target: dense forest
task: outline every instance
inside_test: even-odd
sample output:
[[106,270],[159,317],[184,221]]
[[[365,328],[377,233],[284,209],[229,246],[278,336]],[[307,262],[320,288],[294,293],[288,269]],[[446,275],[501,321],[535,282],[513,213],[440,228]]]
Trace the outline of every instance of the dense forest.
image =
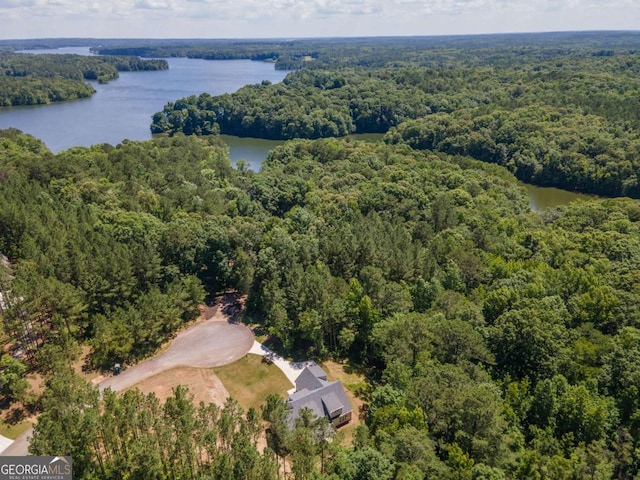
[[48,104],[52,102],[74,100],[91,96],[96,90],[85,80],[93,80],[103,83],[118,78],[118,71],[134,71],[168,69],[166,60],[144,60],[136,57],[94,56],[86,56],[65,54],[41,55],[10,53],[0,53],[0,107],[26,105]]
[[[17,373],[33,367],[49,379],[31,451],[38,453],[53,448],[72,452],[81,478],[112,478],[113,471],[128,472],[132,478],[230,478],[275,478],[278,458],[287,457],[296,478],[364,479],[369,478],[519,478],[633,478],[639,470],[640,242],[640,204],[627,198],[583,202],[539,214],[531,212],[516,179],[503,168],[465,157],[412,149],[406,145],[371,144],[332,139],[291,141],[273,151],[259,173],[231,168],[224,145],[215,137],[183,137],[72,149],[54,156],[37,139],[7,130],[0,141],[0,251],[11,260],[2,280],[4,334],[25,352],[20,361],[5,352],[3,393],[27,401],[31,394]],[[315,419],[303,418],[293,430],[283,429],[283,401],[272,397],[261,412],[242,412],[232,402],[223,410],[192,406],[182,390],[163,406],[152,396],[99,397],[65,373],[80,344],[90,344],[95,366],[144,357],[193,314],[204,294],[230,288],[248,294],[247,309],[285,349],[303,351],[313,357],[349,358],[368,373],[366,426],[358,429],[353,446],[322,442]],[[258,416],[269,425],[268,452],[258,452],[251,436]]]
[[339,137],[354,133],[384,133],[397,126],[389,135],[389,142],[403,141],[415,147],[468,156],[506,166],[521,180],[535,184],[610,196],[640,197],[638,178],[638,129],[640,125],[640,56],[637,48],[588,49],[586,44],[564,44],[552,51],[549,46],[537,45],[519,49],[499,45],[490,50],[481,43],[477,47],[435,49],[419,54],[417,49],[407,48],[409,53],[394,55],[394,48],[375,50],[375,44],[368,49],[381,55],[373,65],[363,64],[361,58],[347,49],[325,59],[322,68],[315,59],[305,63],[304,68],[289,74],[282,84],[249,85],[232,94],[212,96],[207,93],[170,102],[153,116],[151,130],[155,133],[211,134],[216,133],[274,139]]
[[[213,59],[246,59],[275,61],[276,68],[286,70],[305,68],[337,68],[347,66],[380,67],[387,66],[391,63],[449,68],[463,63],[476,66],[512,63],[525,57],[541,61],[560,57],[568,54],[589,57],[594,54],[609,55],[614,52],[637,53],[640,49],[640,34],[633,32],[557,32],[543,34],[501,34],[466,36],[452,36],[323,38],[230,40],[226,39],[211,40],[201,39],[164,40],[142,39],[88,41],[83,45],[92,45],[96,53],[111,55],[136,55],[146,57],[183,57]],[[34,40],[34,45],[51,45],[46,41]]]
[[[206,93],[173,101],[153,116],[153,131],[167,135],[147,141],[73,148],[55,155],[40,141],[13,129],[0,131],[0,331],[4,348],[0,357],[0,396],[5,405],[18,401],[39,415],[30,452],[73,454],[76,478],[276,479],[284,466],[294,479],[595,480],[640,478],[640,265],[639,106],[640,34],[586,33],[479,37],[281,41],[115,41],[101,44],[119,54],[268,59],[294,69],[280,85],[263,82],[217,98]],[[98,391],[73,374],[70,364],[89,350],[87,367],[101,369],[146,359],[195,316],[206,296],[230,290],[246,295],[246,320],[258,325],[284,354],[345,361],[367,379],[357,393],[366,406],[351,442],[305,412],[291,426],[284,399],[270,395],[261,408],[244,410],[230,398],[223,407],[194,404],[188,390],[178,387],[166,401],[133,390],[121,395]],[[291,140],[272,151],[259,172],[232,166],[219,132]],[[518,180],[599,194],[604,197],[533,213]],[[333,138],[355,132],[386,133],[380,144]],[[44,378],[44,392],[32,390],[24,375],[36,372]]]

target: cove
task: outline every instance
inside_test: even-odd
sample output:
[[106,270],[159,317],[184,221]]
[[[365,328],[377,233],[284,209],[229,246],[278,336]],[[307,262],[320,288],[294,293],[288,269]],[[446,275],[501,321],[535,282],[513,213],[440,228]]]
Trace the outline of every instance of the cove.
[[534,211],[540,212],[550,208],[568,204],[577,200],[592,200],[598,198],[597,196],[558,189],[554,187],[540,187],[520,182],[520,185],[526,189],[531,209]]
[[[241,160],[245,162],[246,167],[256,172],[260,170],[262,164],[271,150],[284,143],[284,141],[239,137],[227,135],[219,135],[229,147],[229,154],[232,164],[236,165]],[[540,212],[550,208],[568,204],[576,200],[586,200],[598,198],[597,196],[563,190],[552,187],[540,187],[520,182],[520,186],[526,190],[530,207],[533,211]],[[384,134],[356,134],[348,137],[356,140],[372,142],[380,141]]]
[[[161,71],[120,72],[119,78],[106,84],[91,82],[97,92],[92,97],[74,101],[35,106],[0,108],[0,129],[16,128],[44,141],[50,150],[55,153],[76,146],[89,146],[102,143],[117,145],[125,139],[144,140],[151,138],[150,128],[151,116],[162,109],[166,103],[181,98],[206,92],[215,95],[234,92],[245,85],[259,83],[265,79],[274,83],[282,81],[288,72],[275,69],[272,63],[243,60],[209,60],[182,58],[168,58],[169,70]],[[55,50],[37,50],[32,53],[69,53],[89,55],[89,47],[77,48],[73,47]]]
[[[284,144],[285,140],[273,140],[245,137],[240,137],[222,134],[220,137],[229,147],[229,155],[231,162],[234,166],[241,160],[245,162],[246,167],[256,172],[260,171],[262,164],[266,159],[270,151],[280,145]],[[369,142],[378,142],[383,138],[384,134],[355,134],[345,137],[355,140]]]

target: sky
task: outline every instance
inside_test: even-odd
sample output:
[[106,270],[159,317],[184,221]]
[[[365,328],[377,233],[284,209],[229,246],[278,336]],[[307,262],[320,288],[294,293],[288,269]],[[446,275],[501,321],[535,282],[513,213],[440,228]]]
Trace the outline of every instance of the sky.
[[640,0],[0,0],[0,39],[67,37],[121,38],[286,38],[340,36],[434,35],[591,30],[640,30]]

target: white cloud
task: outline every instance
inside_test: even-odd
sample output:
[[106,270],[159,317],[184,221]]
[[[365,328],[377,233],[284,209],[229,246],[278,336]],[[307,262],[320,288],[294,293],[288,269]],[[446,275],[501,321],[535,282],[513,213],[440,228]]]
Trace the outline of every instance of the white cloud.
[[593,29],[637,29],[640,25],[640,2],[636,0],[506,0],[82,0],[0,0],[0,15],[9,20],[4,22],[0,37],[11,38],[54,36],[199,37],[311,36],[324,35],[411,35],[430,34]]
[[35,0],[0,0],[0,9],[7,9],[22,8],[31,6],[35,4]]
[[138,9],[157,10],[172,10],[173,6],[170,1],[156,0],[140,0],[135,2],[134,7]]

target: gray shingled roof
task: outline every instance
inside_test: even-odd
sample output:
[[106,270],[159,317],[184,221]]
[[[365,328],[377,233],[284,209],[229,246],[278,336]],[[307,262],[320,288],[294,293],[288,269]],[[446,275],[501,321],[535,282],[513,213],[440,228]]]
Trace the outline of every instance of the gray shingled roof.
[[314,364],[306,368],[314,375],[314,376],[322,380],[327,380],[327,375],[321,367],[315,364]]
[[337,415],[331,415],[334,411],[338,416],[344,408],[344,404],[340,400],[334,391],[330,391],[322,396],[321,399],[325,411],[330,417],[334,417]]
[[288,406],[292,411],[290,418],[292,423],[298,417],[299,411],[303,408],[310,408],[316,416],[321,417],[325,416],[329,417],[330,413],[340,410],[339,415],[343,415],[352,411],[352,408],[341,383],[336,381],[332,382],[326,381],[327,375],[319,366],[305,368],[296,381],[296,392],[289,396]]
[[[307,390],[314,390],[323,387],[323,381],[319,378],[307,367],[303,371],[298,377],[295,382],[296,386],[296,391]],[[326,379],[326,373],[325,376]]]

